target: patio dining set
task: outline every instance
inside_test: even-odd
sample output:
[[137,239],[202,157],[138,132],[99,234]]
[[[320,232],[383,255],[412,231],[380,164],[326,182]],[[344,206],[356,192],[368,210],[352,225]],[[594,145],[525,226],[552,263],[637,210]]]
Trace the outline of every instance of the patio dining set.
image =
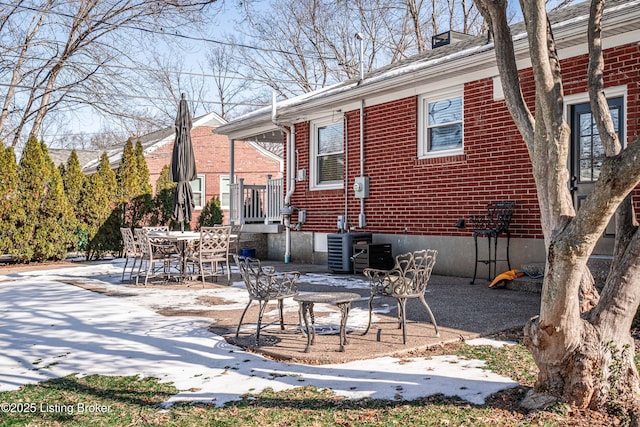
[[[278,303],[280,330],[284,330],[283,301],[290,297],[299,304],[298,325],[307,338],[305,352],[309,353],[315,342],[316,331],[314,311],[314,304],[335,304],[341,312],[339,335],[339,351],[343,351],[348,343],[346,325],[352,302],[363,299],[357,292],[300,292],[297,283],[301,273],[297,271],[279,272],[270,266],[262,266],[260,260],[234,255],[236,261],[250,297],[249,301],[242,314],[234,336],[238,338],[246,314],[253,301],[259,302],[259,308],[255,336],[255,346],[260,347],[260,333],[264,326],[262,322],[265,308],[271,300]],[[370,282],[370,295],[368,300],[369,320],[367,327],[362,335],[366,335],[370,329],[373,317],[373,301],[375,297],[389,297],[397,300],[398,328],[402,330],[403,344],[407,343],[406,328],[407,324],[406,303],[408,299],[418,299],[425,308],[428,314],[435,331],[435,336],[439,336],[437,323],[424,295],[437,255],[437,250],[430,249],[410,252],[396,256],[394,267],[388,270],[368,268],[363,271]]]
[[[145,286],[149,283],[149,279],[159,277],[165,282],[172,281],[184,282],[193,277],[199,277],[204,285],[206,277],[212,277],[217,280],[219,276],[226,275],[228,283],[230,279],[229,259],[232,254],[230,247],[237,253],[239,249],[240,234],[242,229],[242,225],[218,225],[211,227],[202,227],[197,231],[171,231],[166,227],[143,227],[132,230],[128,228],[120,228],[123,240],[125,263],[122,275],[123,281],[128,270],[130,284],[134,277],[137,286],[143,278]],[[130,261],[132,261],[131,268],[127,270]]]

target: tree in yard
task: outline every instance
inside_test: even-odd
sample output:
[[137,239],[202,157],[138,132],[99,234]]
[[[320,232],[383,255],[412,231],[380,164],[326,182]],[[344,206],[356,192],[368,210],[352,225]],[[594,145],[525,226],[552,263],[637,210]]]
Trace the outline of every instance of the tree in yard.
[[214,196],[209,201],[205,206],[202,211],[198,219],[198,227],[209,226],[213,226],[217,224],[221,224],[223,219],[223,213],[222,213],[220,200]]
[[[466,0],[358,0],[346,1],[280,0],[266,2],[240,2],[244,21],[234,28],[247,36],[250,45],[259,47],[249,51],[245,49],[234,49],[239,53],[234,61],[244,66],[244,73],[254,79],[266,82],[279,96],[286,98],[322,88],[359,75],[360,43],[354,36],[355,32],[363,35],[363,69],[367,72],[427,50],[432,36],[442,31],[452,30],[477,34],[483,24],[473,2]],[[223,64],[210,63],[212,70]],[[237,46],[238,42],[234,39],[229,42]],[[219,91],[221,82],[216,82]]]
[[68,159],[62,175],[65,192],[69,203],[76,209],[84,182],[85,176],[82,171],[76,150],[72,150],[69,159]]
[[115,203],[117,183],[115,174],[112,169],[107,155],[103,152],[95,174],[86,178],[80,197],[79,218],[82,224],[83,230],[86,234],[88,243],[85,249],[89,259],[101,256],[105,252],[111,250],[119,250],[118,242],[119,238],[119,224],[112,225],[111,228],[104,225],[110,224],[109,218],[120,216],[119,204]]
[[18,195],[17,191],[18,183],[17,165],[15,155],[12,147],[1,147],[0,152],[0,254],[12,254],[16,235],[16,223],[23,221],[22,215],[24,211],[18,208]]
[[73,212],[73,220],[75,221],[74,232],[76,236],[70,249],[73,250],[78,250],[85,240],[85,232],[81,229],[79,220],[80,216],[80,195],[85,182],[85,176],[82,171],[76,151],[72,150],[70,157],[67,161],[66,166],[62,168],[62,177],[65,193],[68,201]]
[[150,225],[168,225],[173,229],[173,223],[172,219],[173,213],[173,204],[174,194],[176,187],[176,183],[169,179],[169,165],[165,165],[162,170],[156,183],[156,190],[154,200],[154,209]]
[[146,160],[144,156],[144,149],[140,140],[137,140],[135,147],[135,153],[138,175],[138,181],[140,185],[140,195],[147,195],[151,196],[153,192],[150,182],[150,174],[148,166]]
[[73,215],[65,195],[61,177],[58,170],[49,156],[46,147],[35,138],[30,138],[23,151],[18,170],[18,189],[19,197],[16,209],[22,209],[24,217],[16,222],[16,238],[14,244],[14,252],[20,261],[28,262],[32,260],[41,261],[49,259],[62,259],[66,255],[67,249],[72,241],[72,231],[71,220]]
[[117,201],[120,203],[125,203],[140,194],[139,174],[138,175],[137,158],[133,142],[131,139],[128,139],[124,147],[123,152],[116,174],[116,178],[118,186],[118,190]]
[[54,259],[59,260],[65,258],[69,249],[74,246],[75,242],[74,232],[76,227],[76,221],[74,213],[65,193],[61,175],[48,153],[45,143],[41,140],[40,145],[44,163],[44,180],[43,197],[40,201],[39,222],[36,227],[35,240],[36,245],[34,253],[36,260]]
[[241,79],[233,78],[240,64],[232,56],[231,49],[227,46],[221,46],[210,50],[207,56],[208,66],[215,76],[213,80],[213,87],[220,102],[220,117],[227,119],[231,111],[237,106],[236,102],[245,94],[249,93],[250,81]]
[[29,138],[22,153],[19,164],[18,171],[18,201],[16,208],[20,209],[24,214],[23,218],[16,223],[16,238],[14,244],[14,253],[20,262],[28,262],[33,258],[35,242],[33,242],[36,226],[40,219],[39,212],[39,201],[43,196],[43,192],[44,160],[40,145],[36,138]]
[[144,58],[150,47],[163,40],[171,44],[171,36],[184,29],[196,30],[206,19],[205,12],[211,9],[216,0],[158,0],[151,2],[144,0],[121,1],[117,0],[97,0],[60,1],[49,0],[30,2],[3,2],[0,6],[0,48],[3,54],[2,92],[3,108],[0,118],[0,134],[14,137],[11,145],[16,146],[25,134],[32,136],[41,135],[47,116],[64,116],[70,112],[76,112],[81,104],[104,116],[119,117],[141,116],[122,103],[122,94],[146,96],[155,82],[141,83],[137,69],[147,65]]
[[[640,143],[636,140],[623,149],[613,126],[604,90],[604,65],[601,35],[604,0],[592,0],[587,31],[589,52],[588,81],[591,108],[606,155],[593,191],[575,212],[569,188],[568,156],[570,145],[570,128],[563,117],[563,83],[558,54],[543,0],[520,1],[528,39],[535,91],[535,114],[526,103],[522,95],[512,37],[507,21],[507,0],[477,0],[477,4],[489,26],[495,42],[495,52],[507,106],[527,146],[537,189],[547,260],[541,299],[540,315],[525,325],[525,343],[531,351],[539,369],[535,391],[559,398],[581,407],[603,411],[615,409],[630,416],[633,423],[638,425],[640,381],[634,361],[634,342],[629,331],[640,301],[640,234],[629,193],[640,183]],[[601,293],[597,293],[587,262],[598,240],[614,215],[616,222],[616,240],[611,268]]]
[[[136,149],[132,139],[128,139],[125,145],[120,163],[116,173],[119,194],[117,199],[119,202],[124,213],[123,220],[123,224],[132,227],[139,226],[150,209],[151,197],[151,188],[149,184],[149,173],[143,156],[140,149]],[[146,167],[146,175],[144,170]]]

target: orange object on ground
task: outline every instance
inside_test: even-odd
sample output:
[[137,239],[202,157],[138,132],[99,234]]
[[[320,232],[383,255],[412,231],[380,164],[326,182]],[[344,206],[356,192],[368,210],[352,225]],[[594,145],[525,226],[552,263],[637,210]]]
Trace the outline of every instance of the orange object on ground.
[[514,270],[510,270],[496,276],[489,286],[491,288],[501,284],[506,281],[511,281],[516,279],[525,275],[524,271]]

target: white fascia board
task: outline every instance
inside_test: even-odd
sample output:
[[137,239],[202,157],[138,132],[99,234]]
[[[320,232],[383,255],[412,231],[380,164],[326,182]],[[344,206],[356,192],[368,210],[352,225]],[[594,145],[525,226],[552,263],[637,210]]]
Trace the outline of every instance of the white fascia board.
[[276,131],[280,131],[279,127],[271,121],[271,115],[268,114],[263,116],[255,116],[251,121],[231,122],[229,126],[225,125],[224,128],[218,128],[214,130],[214,133],[227,136],[231,140],[245,140],[250,141],[252,137],[265,133]]

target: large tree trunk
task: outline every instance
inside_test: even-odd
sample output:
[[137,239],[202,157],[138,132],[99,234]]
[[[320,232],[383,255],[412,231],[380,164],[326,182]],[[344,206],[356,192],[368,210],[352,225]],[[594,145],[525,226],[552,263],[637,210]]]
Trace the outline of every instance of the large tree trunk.
[[[525,325],[525,343],[532,353],[540,372],[534,391],[559,398],[583,408],[620,411],[636,415],[639,407],[640,382],[634,362],[635,350],[630,328],[640,300],[640,236],[628,194],[640,183],[640,142],[632,143],[623,151],[612,126],[602,84],[603,65],[600,38],[600,24],[604,0],[593,0],[588,32],[590,53],[589,82],[592,109],[605,149],[606,157],[593,192],[575,213],[568,187],[568,158],[570,143],[570,130],[563,116],[563,90],[559,59],[546,13],[544,0],[532,0],[521,3],[527,32],[536,92],[534,118],[522,98],[511,36],[506,18],[507,0],[477,0],[477,4],[494,35],[497,62],[504,88],[506,104],[528,148],[536,184],[547,257],[547,263],[541,298],[540,315]],[[613,263],[601,296],[595,289],[587,264],[594,247],[616,210],[617,235]]]

